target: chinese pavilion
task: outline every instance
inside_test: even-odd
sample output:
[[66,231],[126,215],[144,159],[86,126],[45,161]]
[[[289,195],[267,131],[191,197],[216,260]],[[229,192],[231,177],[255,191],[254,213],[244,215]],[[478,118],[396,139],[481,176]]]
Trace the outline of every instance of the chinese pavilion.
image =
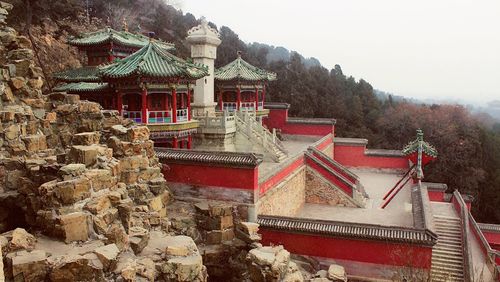
[[77,38],[70,40],[70,44],[76,46],[87,54],[88,65],[81,68],[66,71],[54,74],[54,78],[65,83],[54,90],[80,95],[82,98],[100,103],[104,109],[117,110],[122,116],[143,124],[147,124],[151,132],[151,137],[155,142],[157,146],[178,148],[191,148],[192,140],[191,136],[198,126],[198,122],[191,119],[190,109],[191,95],[191,89],[196,80],[207,75],[208,71],[205,66],[185,61],[168,52],[173,49],[173,45],[141,35],[132,34],[125,30],[120,32],[108,28],[96,32],[87,33]]
[[256,118],[260,120],[262,116],[267,116],[269,111],[264,109],[264,102],[265,98],[266,84],[270,81],[276,80],[276,74],[258,68],[243,60],[239,51],[238,56],[235,60],[224,66],[215,70],[216,87],[218,91],[218,100],[217,111],[227,111],[231,112],[241,110],[255,112]]
[[[116,102],[111,94],[114,90],[110,88],[106,82],[103,82],[99,76],[98,66],[101,64],[111,63],[116,59],[128,56],[137,51],[149,43],[150,38],[140,34],[130,33],[124,23],[124,29],[120,31],[107,27],[94,32],[84,33],[77,37],[72,38],[67,42],[71,45],[77,47],[80,52],[85,54],[86,58],[86,63],[83,67],[67,70],[53,74],[53,78],[60,82],[66,83],[53,89],[56,91],[63,91],[72,94],[77,94],[88,100],[100,103],[106,109],[116,109]],[[167,50],[173,50],[175,49],[173,44],[155,40],[159,44]]]
[[[147,124],[151,132],[152,139],[156,141],[156,145],[167,145],[176,149],[180,141],[180,147],[191,148],[191,134],[196,131],[198,124],[197,120],[192,120],[190,112],[191,95],[190,84],[208,74],[207,68],[201,65],[187,62],[171,54],[161,45],[151,40],[148,44],[133,54],[123,59],[117,60],[113,63],[100,68],[100,74],[103,80],[115,89],[117,109],[123,116],[143,124]],[[176,89],[183,85],[183,92],[178,93]]]

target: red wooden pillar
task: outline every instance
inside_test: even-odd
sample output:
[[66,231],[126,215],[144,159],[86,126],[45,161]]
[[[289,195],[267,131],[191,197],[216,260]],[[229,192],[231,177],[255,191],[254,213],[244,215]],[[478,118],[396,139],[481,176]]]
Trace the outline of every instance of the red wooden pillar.
[[192,147],[192,138],[191,133],[189,136],[188,134],[187,149],[191,149]]
[[185,108],[184,101],[184,93],[179,93],[180,95],[180,109],[184,109]]
[[188,121],[192,120],[191,119],[191,91],[188,86],[187,95],[187,109]]
[[265,88],[265,84],[263,84],[262,87],[262,97],[263,105],[265,102],[265,93],[266,89]]
[[122,93],[119,91],[117,91],[117,109],[120,115],[121,116],[122,116],[123,108],[123,104]]
[[[172,95],[172,122],[175,123],[177,122],[177,94],[176,89],[174,86],[171,91]],[[175,141],[176,142],[177,142],[176,138]]]
[[241,106],[241,93],[239,85],[237,88],[237,110],[239,110]]
[[143,124],[147,124],[148,117],[147,116],[147,91],[146,87],[144,87],[141,94],[142,98],[141,112],[142,118],[142,122]]
[[114,61],[113,48],[113,42],[111,42],[110,45],[109,49],[108,62],[112,62]]
[[259,102],[258,95],[258,88],[256,88],[255,91],[255,109],[257,112],[258,108],[258,104]]
[[169,104],[168,93],[164,93],[164,110],[167,111],[169,110]]
[[222,112],[223,110],[223,94],[222,90],[219,90],[219,107]]
[[178,142],[177,137],[173,136],[175,137],[172,137],[172,146],[173,148],[177,148],[178,146]]

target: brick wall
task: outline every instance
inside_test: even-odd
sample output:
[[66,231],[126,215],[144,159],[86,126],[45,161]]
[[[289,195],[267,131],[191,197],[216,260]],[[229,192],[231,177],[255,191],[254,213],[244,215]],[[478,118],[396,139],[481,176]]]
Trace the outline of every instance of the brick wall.
[[306,176],[305,203],[326,204],[334,206],[357,207],[344,193],[340,192],[339,188],[336,188],[318,174],[308,168],[306,171]]
[[284,216],[294,216],[302,208],[305,201],[305,186],[306,170],[304,166],[303,166],[297,170],[268,191],[259,201],[257,204],[257,210],[258,214]]

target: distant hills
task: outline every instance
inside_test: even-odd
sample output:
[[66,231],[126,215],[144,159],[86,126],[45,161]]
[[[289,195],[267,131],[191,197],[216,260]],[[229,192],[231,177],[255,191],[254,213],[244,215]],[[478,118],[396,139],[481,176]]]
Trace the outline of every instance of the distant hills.
[[[267,49],[267,53],[266,58],[268,64],[273,62],[282,61],[290,61],[291,56],[293,51],[291,51],[284,47],[280,46],[273,46],[256,42],[248,44],[248,48],[253,49],[258,49],[263,48]],[[299,54],[302,63],[308,68],[315,66],[321,66],[320,61],[316,58],[312,57],[306,58]]]

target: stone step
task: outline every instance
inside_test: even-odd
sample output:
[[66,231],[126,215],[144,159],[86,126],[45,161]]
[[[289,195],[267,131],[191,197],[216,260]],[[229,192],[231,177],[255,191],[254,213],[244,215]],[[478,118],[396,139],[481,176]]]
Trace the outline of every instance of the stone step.
[[439,235],[440,233],[453,234],[459,236],[461,236],[462,232],[462,230],[460,229],[448,229],[436,228],[436,231]]
[[462,265],[463,263],[463,258],[460,256],[450,256],[446,254],[434,254],[431,261],[433,262],[431,263],[438,262],[442,263],[455,264]]
[[448,282],[453,281],[463,281],[464,279],[464,277],[462,273],[451,273],[447,271],[444,271],[435,270],[431,271],[431,281],[444,281]]
[[454,271],[458,271],[462,272],[463,270],[463,264],[461,263],[454,263],[435,261],[433,260],[431,263],[431,267],[444,270]]
[[461,227],[460,222],[456,222],[442,221],[434,220],[435,224],[435,226],[439,228],[440,227],[447,228],[445,227],[455,228],[459,228]]
[[460,221],[460,218],[458,217],[452,217],[444,215],[443,215],[436,214],[432,216],[435,218],[440,219],[452,220],[456,220]]
[[432,254],[442,254],[450,256],[460,256],[460,258],[463,254],[461,249],[447,249],[441,248],[443,249],[438,248],[434,248],[432,252],[434,253]]

